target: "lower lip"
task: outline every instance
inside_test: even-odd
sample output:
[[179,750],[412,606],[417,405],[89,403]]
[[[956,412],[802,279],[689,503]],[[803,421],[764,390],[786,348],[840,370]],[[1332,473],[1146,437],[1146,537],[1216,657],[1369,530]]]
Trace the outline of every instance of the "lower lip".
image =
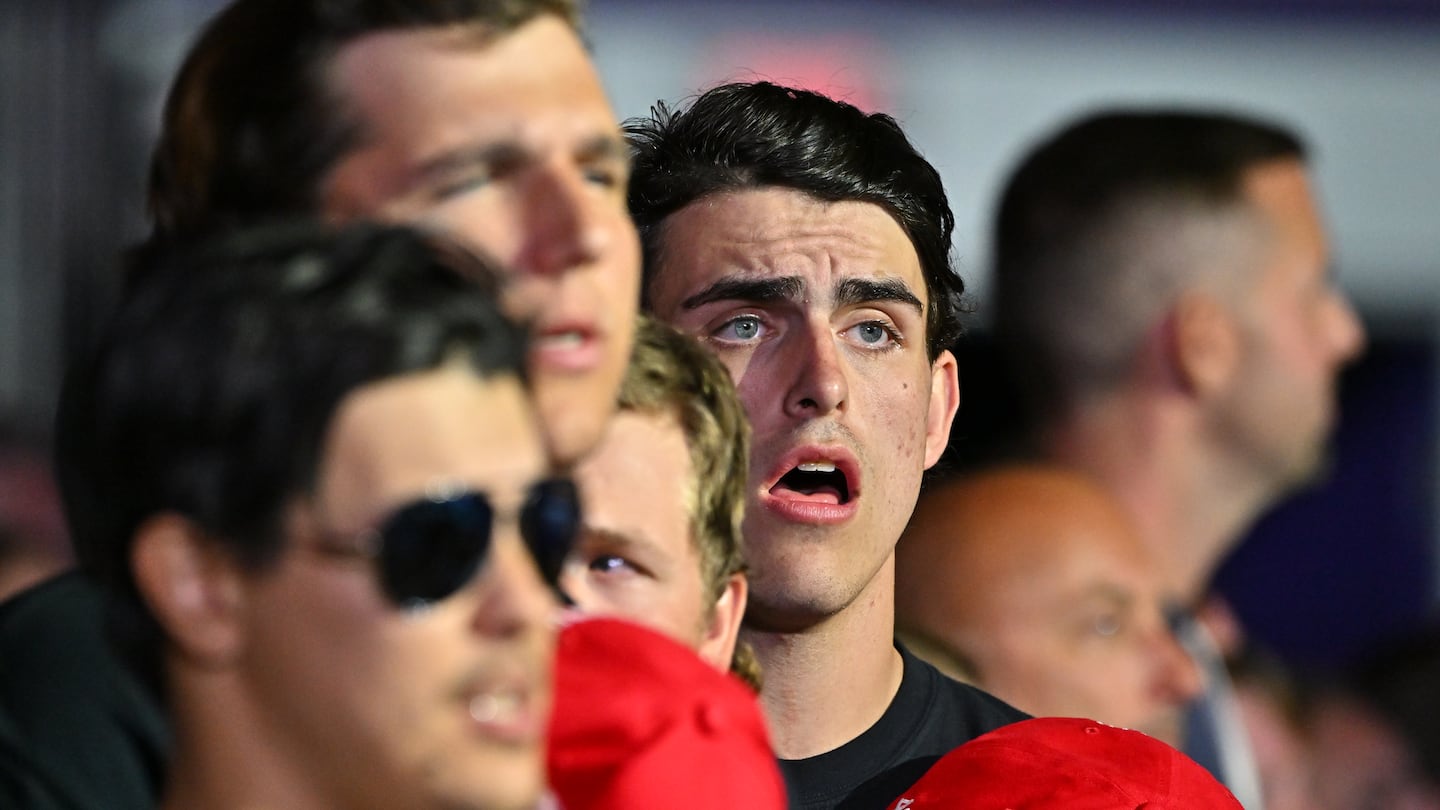
[[593,370],[600,364],[602,357],[602,345],[600,340],[593,336],[588,336],[578,341],[559,343],[548,343],[541,339],[532,340],[529,357],[532,369],[538,372],[579,373]]
[[857,499],[853,498],[842,504],[778,497],[770,493],[765,493],[761,499],[761,506],[786,521],[814,525],[834,525],[841,524],[853,518],[857,510]]

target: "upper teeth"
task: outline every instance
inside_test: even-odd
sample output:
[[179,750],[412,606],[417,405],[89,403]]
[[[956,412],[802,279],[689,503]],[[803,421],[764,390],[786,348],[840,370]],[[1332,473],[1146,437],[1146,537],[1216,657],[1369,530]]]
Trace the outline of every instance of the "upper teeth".
[[577,331],[569,331],[565,332],[549,334],[542,337],[543,341],[550,344],[571,345],[577,345],[583,341],[583,335]]
[[820,461],[822,462],[810,462],[800,463],[797,467],[799,470],[807,472],[824,472],[828,473],[837,471],[834,463]]
[[492,722],[513,715],[519,707],[520,703],[518,697],[513,694],[482,693],[473,697],[469,703],[469,712],[472,718],[478,722]]

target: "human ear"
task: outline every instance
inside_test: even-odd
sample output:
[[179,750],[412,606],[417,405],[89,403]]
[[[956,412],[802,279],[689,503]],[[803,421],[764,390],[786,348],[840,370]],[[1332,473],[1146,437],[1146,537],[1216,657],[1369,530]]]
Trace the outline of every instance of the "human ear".
[[1173,307],[1170,322],[1170,359],[1176,378],[1187,392],[1201,399],[1206,399],[1225,388],[1235,373],[1239,362],[1240,340],[1235,317],[1215,295],[1196,291],[1183,294]]
[[698,650],[701,657],[722,671],[728,670],[737,643],[740,626],[748,600],[748,579],[744,573],[735,573],[730,576],[716,601]]
[[170,644],[179,654],[205,667],[219,666],[235,657],[243,640],[240,617],[244,594],[243,578],[237,562],[191,519],[174,513],[164,513],[148,519],[138,528],[131,551],[130,564],[139,593],[163,629]]
[[931,365],[931,381],[926,428],[925,462],[924,467],[928,469],[938,462],[948,446],[951,427],[960,403],[960,396],[957,361],[949,350],[943,350]]

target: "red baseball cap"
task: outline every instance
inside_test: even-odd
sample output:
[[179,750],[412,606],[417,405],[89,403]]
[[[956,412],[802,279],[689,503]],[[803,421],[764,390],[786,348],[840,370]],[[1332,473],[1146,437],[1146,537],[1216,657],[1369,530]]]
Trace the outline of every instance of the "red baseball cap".
[[785,810],[786,793],[756,696],[745,684],[701,660],[694,651],[659,633],[623,620],[587,617],[563,628],[558,639],[554,708],[549,731],[548,765],[551,788],[564,810],[639,810],[683,806],[690,810]]
[[888,807],[892,810],[938,810],[943,807],[970,810],[1198,810],[1242,810],[1240,803],[1208,771],[1176,749],[1143,733],[1109,726],[1091,720],[1053,717],[1031,719],[1001,727],[952,750]]

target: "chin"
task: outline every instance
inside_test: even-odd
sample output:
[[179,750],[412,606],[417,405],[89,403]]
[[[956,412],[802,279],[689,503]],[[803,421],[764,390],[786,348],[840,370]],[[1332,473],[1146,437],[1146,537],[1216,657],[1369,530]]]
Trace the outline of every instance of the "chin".
[[613,402],[615,397],[603,398],[598,395],[584,399],[571,399],[568,392],[553,392],[549,397],[543,390],[539,396],[539,407],[546,444],[551,456],[560,468],[569,468],[598,446],[614,409],[606,410],[596,407],[576,407],[577,402],[589,403]]
[[[433,806],[445,810],[531,810],[539,804],[544,793],[544,784],[541,771],[537,768],[521,773],[515,768],[502,772],[498,769],[490,769],[485,780],[468,786],[469,790],[459,789],[437,797]],[[469,777],[473,779],[475,774],[488,772],[482,769],[473,769]]]

